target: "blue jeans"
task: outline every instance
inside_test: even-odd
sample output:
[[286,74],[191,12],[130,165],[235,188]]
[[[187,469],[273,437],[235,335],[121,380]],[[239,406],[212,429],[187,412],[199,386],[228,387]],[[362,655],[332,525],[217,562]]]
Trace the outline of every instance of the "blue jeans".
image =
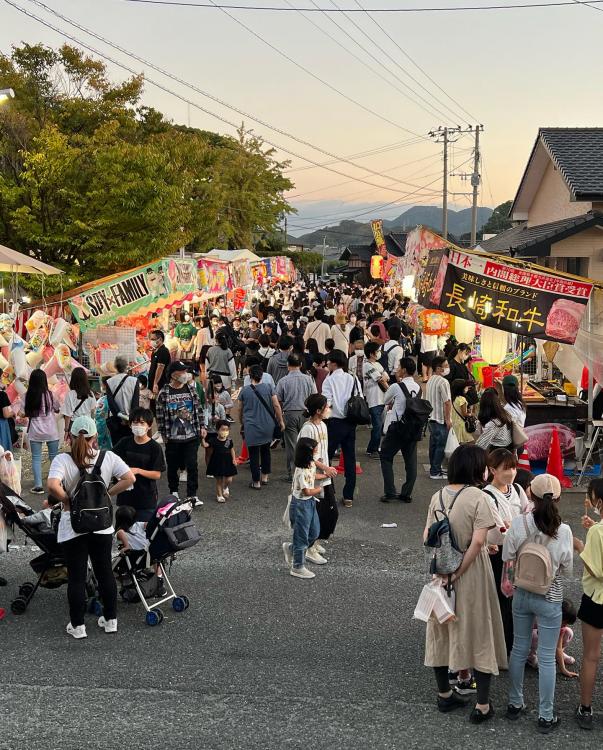
[[509,703],[517,707],[524,705],[523,694],[524,669],[531,645],[533,621],[537,618],[538,636],[538,645],[537,652],[539,668],[539,717],[549,721],[553,719],[556,672],[555,654],[560,632],[562,617],[562,602],[548,602],[543,595],[536,594],[520,589],[515,589],[513,605],[514,641],[509,663],[509,674],[510,680]]
[[444,452],[449,430],[445,424],[441,424],[431,419],[429,422],[430,435],[429,446],[430,475],[439,475],[442,471],[442,461],[444,458]]
[[378,451],[381,443],[382,423],[382,417],[384,406],[382,405],[378,405],[370,408],[370,412],[372,424],[370,440],[367,449],[367,453],[372,453]]
[[[35,441],[30,441],[30,445],[32,454],[32,464],[34,479],[34,488],[42,487],[42,450],[43,442]],[[47,441],[49,457],[51,463],[58,453],[59,444],[58,440]]]
[[316,506],[316,499],[309,497],[301,499],[293,496],[290,505],[290,520],[293,530],[293,542],[291,546],[293,554],[293,568],[300,568],[304,566],[305,562],[305,553],[308,548],[312,546],[319,536],[320,530],[320,524]]

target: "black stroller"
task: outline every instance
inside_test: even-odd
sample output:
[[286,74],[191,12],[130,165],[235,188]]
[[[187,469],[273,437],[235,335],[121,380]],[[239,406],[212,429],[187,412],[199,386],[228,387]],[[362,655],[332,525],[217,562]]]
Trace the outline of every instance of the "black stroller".
[[[165,570],[167,560],[172,561],[177,553],[198,543],[202,536],[192,520],[192,508],[189,501],[170,496],[159,503],[152,518],[147,524],[146,535],[150,543],[147,551],[131,551],[116,558],[114,565],[114,571],[121,586],[121,595],[126,601],[140,600],[146,611],[146,623],[152,627],[159,624],[165,619],[159,605],[171,602],[174,612],[182,612],[189,608],[189,597],[176,594]],[[159,599],[151,604],[147,600],[155,597]]]
[[[47,515],[37,514],[8,486],[0,482],[0,510],[4,516],[7,526],[19,528],[43,553],[30,561],[31,568],[38,577],[36,583],[26,582],[19,587],[19,594],[11,603],[12,614],[20,615],[25,613],[38,588],[54,589],[66,584],[68,579],[67,570],[61,547],[57,541],[56,524]],[[86,586],[88,598],[88,611],[95,614],[102,614],[102,609],[97,597],[97,586],[95,577],[89,564]],[[56,509],[50,515],[58,516],[60,510]]]

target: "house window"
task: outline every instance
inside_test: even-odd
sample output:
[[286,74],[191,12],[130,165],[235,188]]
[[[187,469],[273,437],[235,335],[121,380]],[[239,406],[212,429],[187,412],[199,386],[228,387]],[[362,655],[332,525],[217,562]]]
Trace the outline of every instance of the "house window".
[[588,276],[588,272],[589,258],[585,257],[554,257],[550,258],[546,258],[546,265],[548,268],[578,276]]

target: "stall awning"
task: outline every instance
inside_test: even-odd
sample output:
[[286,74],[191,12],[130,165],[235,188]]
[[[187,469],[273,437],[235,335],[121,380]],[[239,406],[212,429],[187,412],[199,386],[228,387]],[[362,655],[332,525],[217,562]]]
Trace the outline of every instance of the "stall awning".
[[0,245],[0,272],[26,274],[32,274],[55,275],[63,273],[63,271],[29,256],[2,245]]

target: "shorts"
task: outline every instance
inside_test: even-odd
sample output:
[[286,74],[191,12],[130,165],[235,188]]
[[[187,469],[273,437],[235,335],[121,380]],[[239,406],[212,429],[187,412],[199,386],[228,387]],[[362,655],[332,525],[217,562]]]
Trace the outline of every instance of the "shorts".
[[579,610],[577,616],[581,621],[590,626],[597,629],[603,629],[603,605],[595,603],[592,598],[583,593]]
[[421,352],[419,355],[420,363],[426,367],[431,368],[433,360],[437,354],[437,351],[429,351],[427,352]]

